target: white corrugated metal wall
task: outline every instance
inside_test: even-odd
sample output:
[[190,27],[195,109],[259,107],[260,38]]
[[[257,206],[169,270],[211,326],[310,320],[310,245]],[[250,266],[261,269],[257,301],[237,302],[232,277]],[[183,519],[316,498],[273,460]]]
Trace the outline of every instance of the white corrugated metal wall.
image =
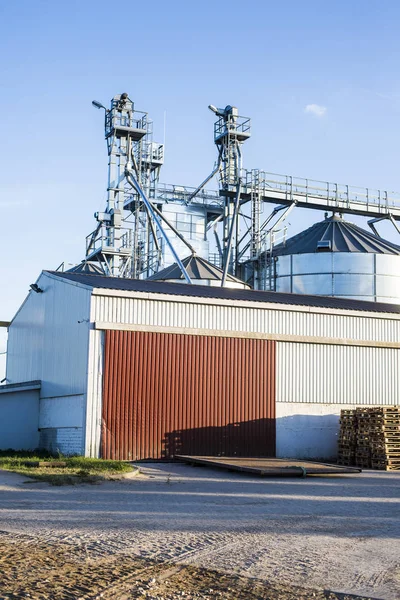
[[100,453],[101,422],[102,414],[102,384],[103,368],[104,346],[104,331],[90,330],[90,340],[88,364],[88,378],[87,399],[85,424],[85,455],[89,456],[98,457]]
[[91,290],[43,273],[38,281],[38,285],[43,289],[44,293],[30,292],[24,304],[14,318],[9,328],[7,362],[7,383],[17,383],[25,381],[42,380],[41,398],[44,398],[86,393],[89,317]]
[[374,405],[399,403],[400,379],[400,349],[300,343],[277,342],[277,402]]
[[[86,407],[87,369],[89,345],[89,320],[91,289],[58,278],[43,272],[38,281],[38,285],[45,292],[41,293],[30,292],[25,302],[14,318],[9,329],[7,363],[7,383],[16,383],[33,380],[41,380],[39,423],[43,425],[41,429],[42,437],[46,435],[46,445],[66,453],[81,453],[83,449],[84,435],[84,414]],[[71,402],[74,402],[74,418],[71,422]]]
[[91,316],[93,321],[111,323],[124,323],[155,326],[201,329],[223,331],[238,331],[260,333],[281,334],[371,341],[400,342],[400,316],[386,313],[374,313],[342,314],[338,311],[323,309],[291,306],[269,307],[260,303],[248,303],[236,301],[229,302],[222,300],[190,299],[183,301],[179,298],[165,295],[157,300],[153,300],[150,295],[144,293],[142,298],[135,298],[99,295],[93,295]]
[[277,456],[332,460],[336,458],[340,411],[357,406],[400,404],[400,348],[381,348],[340,345],[312,344],[285,342],[277,342],[277,376],[276,415]]

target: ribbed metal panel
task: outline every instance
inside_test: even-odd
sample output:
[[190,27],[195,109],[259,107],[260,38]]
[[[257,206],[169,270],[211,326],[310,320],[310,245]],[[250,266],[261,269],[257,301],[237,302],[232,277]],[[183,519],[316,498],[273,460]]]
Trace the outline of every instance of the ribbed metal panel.
[[38,286],[46,291],[42,294],[30,292],[25,302],[13,320],[9,330],[7,365],[7,379],[11,383],[38,379],[42,381],[41,398],[56,397],[86,393],[87,375],[87,362],[89,338],[89,322],[91,291],[74,285],[65,285],[62,280],[43,274],[38,281]]
[[290,256],[282,256],[276,257],[276,292],[292,292],[296,294],[308,294],[349,298],[368,301],[378,300],[398,303],[400,298],[400,257],[396,255],[364,254],[353,252],[329,252],[319,253],[315,252]]
[[140,332],[106,331],[103,388],[102,436],[101,453],[104,458],[141,460],[168,458],[177,454],[241,456],[275,456],[275,342],[270,341]]
[[98,457],[100,453],[101,418],[102,408],[102,389],[104,341],[104,333],[100,331],[90,330],[90,338],[88,362],[88,386],[87,391],[86,416],[85,456]]
[[171,327],[182,327],[218,331],[222,330],[295,335],[328,337],[344,339],[390,342],[398,342],[400,338],[400,320],[387,318],[377,318],[365,316],[352,316],[323,313],[302,312],[287,310],[272,310],[272,309],[184,302],[177,302],[169,299],[161,300],[99,296],[92,296],[92,321]]
[[277,342],[277,402],[290,402],[348,404],[368,405],[400,404],[400,350],[396,349],[295,343]]

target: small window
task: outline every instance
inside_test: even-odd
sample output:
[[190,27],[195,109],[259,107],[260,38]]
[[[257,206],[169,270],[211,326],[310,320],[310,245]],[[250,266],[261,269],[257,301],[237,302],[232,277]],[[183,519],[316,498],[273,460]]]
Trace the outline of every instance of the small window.
[[330,251],[331,249],[331,240],[321,240],[317,242],[317,251]]

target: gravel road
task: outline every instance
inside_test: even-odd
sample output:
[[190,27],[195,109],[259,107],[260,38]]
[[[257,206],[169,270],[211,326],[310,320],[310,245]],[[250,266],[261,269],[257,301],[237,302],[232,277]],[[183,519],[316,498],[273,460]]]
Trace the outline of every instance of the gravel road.
[[142,475],[129,480],[62,487],[33,482],[14,474],[0,472],[0,598],[97,598],[165,598],[285,598],[344,598],[343,594],[390,600],[400,599],[400,473],[366,471],[360,475],[320,477],[301,479],[264,479],[178,464],[154,464],[141,467]]

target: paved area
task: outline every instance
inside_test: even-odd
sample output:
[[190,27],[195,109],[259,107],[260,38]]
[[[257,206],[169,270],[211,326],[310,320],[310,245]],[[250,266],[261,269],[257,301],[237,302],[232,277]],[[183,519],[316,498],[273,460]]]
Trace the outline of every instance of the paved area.
[[[69,487],[52,487],[47,484],[30,482],[18,475],[0,472],[0,539],[2,546],[0,573],[0,598],[23,598],[23,584],[19,582],[18,561],[23,565],[25,581],[38,580],[53,582],[54,562],[59,554],[59,592],[53,596],[43,587],[43,596],[31,594],[35,598],[94,598],[90,573],[96,573],[96,593],[103,592],[104,598],[175,597],[154,595],[150,590],[154,577],[163,572],[163,579],[176,577],[176,565],[186,565],[190,573],[218,571],[237,577],[238,582],[248,578],[273,586],[287,586],[303,590],[305,594],[258,596],[267,598],[334,597],[316,595],[323,590],[389,600],[400,598],[400,473],[366,471],[360,475],[329,476],[303,479],[261,479],[242,474],[230,473],[178,464],[154,464],[140,467],[143,474],[135,479]],[[128,594],[129,586],[144,581],[139,575],[149,565],[153,565],[152,577],[142,591]],[[73,580],[80,588],[63,596]],[[40,555],[43,561],[36,567],[32,561]],[[246,597],[233,591],[227,598]],[[6,570],[9,564],[14,566],[13,574]],[[13,590],[14,595],[6,595],[5,590]],[[63,584],[61,571],[66,577]]]

